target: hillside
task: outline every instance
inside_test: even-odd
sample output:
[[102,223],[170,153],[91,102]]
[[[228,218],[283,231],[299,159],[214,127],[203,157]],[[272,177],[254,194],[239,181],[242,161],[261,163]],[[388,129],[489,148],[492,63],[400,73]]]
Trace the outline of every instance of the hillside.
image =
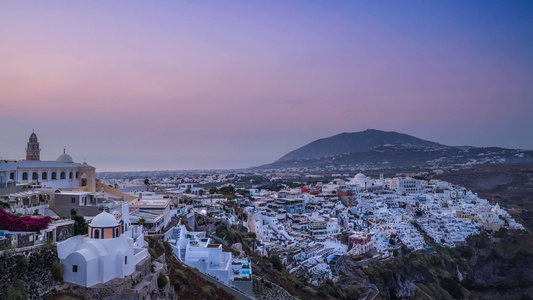
[[344,133],[331,137],[317,140],[287,154],[273,163],[256,167],[252,169],[315,168],[337,169],[350,168],[369,170],[420,169],[445,170],[463,169],[482,164],[501,164],[506,165],[529,166],[533,165],[533,150],[511,149],[496,147],[450,146],[424,140],[405,134],[394,132],[388,132],[370,129],[365,131],[353,133]]
[[366,151],[378,146],[390,144],[404,144],[432,148],[446,148],[447,146],[437,143],[424,140],[405,134],[394,132],[389,132],[372,129],[369,129],[364,131],[351,133],[343,133],[330,137],[321,139],[314,141],[283,156],[276,162],[285,161],[318,158],[357,152]]

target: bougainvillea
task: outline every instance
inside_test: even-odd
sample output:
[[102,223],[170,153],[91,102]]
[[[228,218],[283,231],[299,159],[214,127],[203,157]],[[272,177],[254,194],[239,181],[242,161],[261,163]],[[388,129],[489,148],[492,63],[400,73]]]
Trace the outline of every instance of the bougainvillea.
[[0,230],[19,231],[33,231],[37,232],[48,227],[48,224],[54,219],[48,216],[42,217],[32,217],[28,216],[20,217],[14,214],[6,212],[4,209],[0,208]]

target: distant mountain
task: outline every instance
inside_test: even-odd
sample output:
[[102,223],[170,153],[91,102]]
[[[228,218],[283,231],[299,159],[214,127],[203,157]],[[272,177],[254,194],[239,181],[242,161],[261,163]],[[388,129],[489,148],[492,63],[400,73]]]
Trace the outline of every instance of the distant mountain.
[[406,134],[369,129],[361,132],[345,133],[322,139],[317,140],[287,154],[273,163],[255,167],[254,169],[314,168],[333,169],[353,168],[369,170],[374,169],[399,169],[426,168],[444,170],[464,169],[481,164],[497,164],[529,166],[533,165],[533,150],[508,149],[496,147],[448,146],[414,137]]
[[428,141],[405,134],[399,133],[392,131],[388,132],[373,129],[369,129],[364,131],[351,133],[343,133],[330,137],[317,140],[312,142],[281,157],[277,162],[293,160],[312,159],[352,153],[371,150],[376,147],[391,144],[400,144],[433,148],[446,148],[447,146],[437,143]]

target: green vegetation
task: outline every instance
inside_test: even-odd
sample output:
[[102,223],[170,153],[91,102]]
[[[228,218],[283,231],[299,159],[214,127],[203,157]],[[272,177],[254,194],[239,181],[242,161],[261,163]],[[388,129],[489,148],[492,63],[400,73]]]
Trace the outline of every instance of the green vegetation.
[[28,296],[25,291],[25,283],[21,280],[19,279],[15,281],[13,285],[9,284],[5,285],[0,296],[0,300],[24,300],[28,299]]
[[74,235],[84,235],[88,233],[88,225],[86,222],[84,217],[80,215],[71,215],[71,219],[75,221],[74,226]]
[[162,272],[160,272],[158,277],[157,282],[159,289],[163,289],[168,283],[169,282],[167,276]]
[[210,286],[203,286],[202,289],[201,294],[204,299],[214,299],[214,297],[216,294],[215,290]]
[[461,285],[454,280],[450,278],[444,278],[440,280],[441,287],[445,289],[453,298],[458,299],[462,299],[463,295]]
[[54,261],[54,262],[52,265],[51,271],[53,278],[57,281],[62,281],[65,271],[65,265],[61,263],[58,261]]
[[235,194],[235,190],[234,186],[230,185],[222,187],[221,187],[218,192],[224,195],[233,195]]
[[333,297],[337,299],[344,300],[353,299],[357,299],[364,293],[356,287],[353,286],[346,289],[344,289],[337,283],[335,283],[329,279],[324,283],[318,287],[318,295],[325,298]]
[[269,259],[272,264],[274,268],[280,272],[282,271],[283,267],[283,265],[278,255],[271,255]]
[[221,228],[217,228],[216,234],[218,237],[225,238],[225,242],[226,240],[230,245],[236,243],[241,243],[243,251],[248,255],[251,255],[251,251],[250,247],[254,245],[256,238],[256,234],[252,232],[241,232],[233,228],[228,229],[230,230],[225,230]]

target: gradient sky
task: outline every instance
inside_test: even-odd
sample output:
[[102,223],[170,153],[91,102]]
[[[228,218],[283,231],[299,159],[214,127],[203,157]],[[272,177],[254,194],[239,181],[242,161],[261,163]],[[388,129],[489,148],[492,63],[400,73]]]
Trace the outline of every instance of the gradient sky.
[[0,1],[0,156],[5,159],[22,159],[29,135],[34,128],[42,146],[42,160],[53,160],[65,147],[77,162],[85,159],[99,170],[199,169],[204,168],[241,168],[272,162],[288,152],[319,138],[371,128],[396,131],[450,145],[497,146],[515,148],[533,148],[533,1],[523,1],[144,1],[4,1]]

